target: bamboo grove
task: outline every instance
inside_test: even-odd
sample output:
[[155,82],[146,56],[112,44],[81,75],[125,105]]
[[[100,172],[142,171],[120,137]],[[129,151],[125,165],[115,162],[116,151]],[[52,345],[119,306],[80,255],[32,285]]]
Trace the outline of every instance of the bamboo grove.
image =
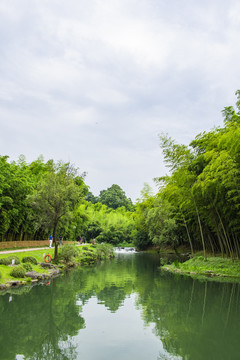
[[192,253],[196,250],[202,249],[205,257],[207,252],[221,254],[233,258],[240,256],[239,238],[240,234],[240,91],[236,91],[237,99],[236,110],[231,106],[226,108],[222,111],[224,118],[224,126],[198,135],[188,146],[178,144],[167,135],[160,134],[159,139],[165,161],[170,170],[170,175],[155,179],[159,186],[159,192],[155,198],[146,197],[144,211],[144,204],[139,205],[145,213],[144,227],[153,242],[157,244],[167,243],[175,247],[181,244],[189,244]]

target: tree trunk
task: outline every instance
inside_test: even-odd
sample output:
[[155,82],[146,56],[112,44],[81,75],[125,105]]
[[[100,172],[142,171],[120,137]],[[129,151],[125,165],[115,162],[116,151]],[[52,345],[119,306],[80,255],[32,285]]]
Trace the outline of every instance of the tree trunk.
[[193,257],[194,253],[193,246],[190,235],[186,221],[184,216],[182,212],[181,211],[182,215],[183,218],[184,222],[184,223],[188,237],[189,242],[190,244],[191,250],[191,254]]

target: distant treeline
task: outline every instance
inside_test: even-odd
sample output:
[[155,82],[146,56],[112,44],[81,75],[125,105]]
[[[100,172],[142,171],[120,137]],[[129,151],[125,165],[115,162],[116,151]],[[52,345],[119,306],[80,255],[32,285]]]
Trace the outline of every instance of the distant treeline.
[[36,240],[47,239],[51,232],[57,239],[61,234],[65,240],[76,240],[77,236],[82,236],[88,241],[95,237],[102,241],[106,241],[115,244],[126,241],[132,241],[132,234],[134,227],[134,221],[132,215],[134,208],[131,198],[127,198],[123,190],[116,183],[106,190],[102,190],[98,197],[93,196],[85,182],[85,173],[79,174],[77,169],[69,163],[57,162],[53,160],[44,161],[42,156],[28,164],[24,156],[20,155],[18,161],[9,162],[8,156],[0,156],[0,241],[29,240]]

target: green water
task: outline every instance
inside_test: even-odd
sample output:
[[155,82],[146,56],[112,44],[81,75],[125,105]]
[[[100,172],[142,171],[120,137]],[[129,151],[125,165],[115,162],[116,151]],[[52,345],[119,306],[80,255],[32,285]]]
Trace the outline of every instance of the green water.
[[115,260],[84,269],[78,269],[52,281],[49,285],[44,284],[28,288],[20,288],[0,296],[0,360],[44,359],[117,360],[158,360],[162,359],[221,360],[240,359],[240,284],[203,282],[160,272],[158,268],[159,262],[155,256],[143,254],[120,254]]

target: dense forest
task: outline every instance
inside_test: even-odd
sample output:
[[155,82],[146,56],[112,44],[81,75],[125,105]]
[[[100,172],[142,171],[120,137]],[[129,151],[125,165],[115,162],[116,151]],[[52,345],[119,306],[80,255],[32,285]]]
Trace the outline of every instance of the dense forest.
[[236,109],[230,105],[222,111],[224,119],[223,127],[214,128],[213,130],[199,134],[188,146],[177,143],[166,134],[159,134],[159,141],[164,160],[169,168],[169,174],[155,179],[159,187],[158,193],[154,196],[149,185],[145,184],[140,197],[134,205],[119,185],[114,184],[109,188],[100,192],[99,196],[94,196],[85,182],[85,173],[79,174],[78,170],[69,163],[57,162],[53,160],[44,161],[42,156],[28,164],[23,155],[18,160],[10,162],[8,156],[0,156],[0,241],[43,239],[51,232],[57,237],[61,234],[65,239],[73,240],[80,234],[88,240],[94,237],[98,241],[104,241],[116,245],[120,243],[134,243],[140,250],[156,244],[158,246],[166,245],[176,248],[180,245],[187,245],[192,253],[197,250],[203,250],[205,256],[206,252],[219,253],[233,258],[240,256],[239,234],[240,230],[240,91],[236,91],[237,98]]

